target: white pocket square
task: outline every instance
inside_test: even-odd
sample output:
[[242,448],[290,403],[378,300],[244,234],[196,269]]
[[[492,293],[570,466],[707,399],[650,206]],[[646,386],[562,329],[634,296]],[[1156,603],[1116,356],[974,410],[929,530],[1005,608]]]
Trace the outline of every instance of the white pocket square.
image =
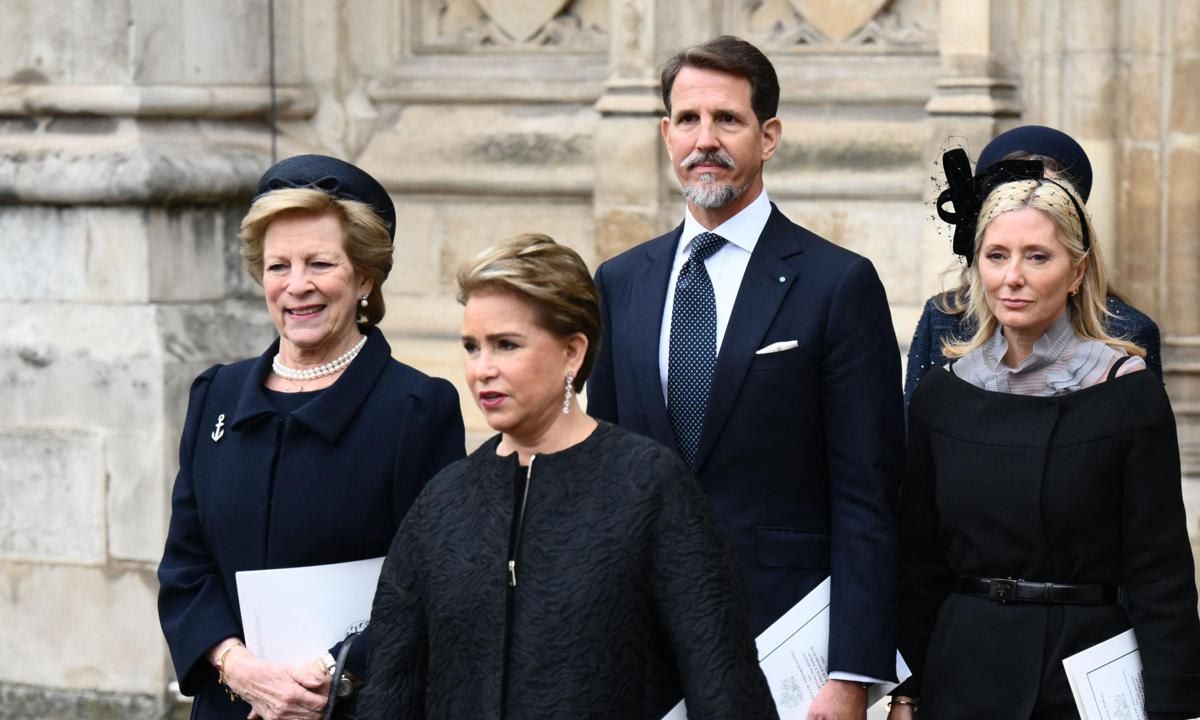
[[763,355],[781,352],[793,349],[798,347],[798,341],[794,340],[775,342],[756,351],[755,355]]

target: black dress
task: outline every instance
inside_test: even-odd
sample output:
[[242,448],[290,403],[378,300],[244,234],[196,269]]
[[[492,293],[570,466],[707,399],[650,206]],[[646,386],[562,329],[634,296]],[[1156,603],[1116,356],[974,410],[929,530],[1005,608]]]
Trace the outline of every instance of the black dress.
[[[1200,716],[1200,634],[1193,562],[1182,501],[1179,456],[1174,417],[1158,376],[1139,371],[1060,397],[1035,397],[984,391],[936,367],[923,378],[911,405],[908,465],[901,497],[902,559],[901,649],[915,674],[896,694],[919,695],[922,720],[954,718],[1077,718],[1061,659],[1134,627],[1143,659],[1146,706],[1152,717]],[[1003,603],[952,591],[959,576],[1124,586],[1128,606]]]
[[[359,710],[366,719],[610,718],[614,720],[657,720],[686,694],[690,718],[777,718],[774,704],[758,665],[740,581],[728,542],[719,534],[702,493],[676,455],[654,442],[602,422],[587,440],[565,450],[532,458],[523,521],[514,524],[516,455],[497,457],[498,437],[432,479],[401,526],[384,566],[372,614],[371,680],[361,696]],[[511,534],[521,537],[515,556],[515,588],[508,567]]]

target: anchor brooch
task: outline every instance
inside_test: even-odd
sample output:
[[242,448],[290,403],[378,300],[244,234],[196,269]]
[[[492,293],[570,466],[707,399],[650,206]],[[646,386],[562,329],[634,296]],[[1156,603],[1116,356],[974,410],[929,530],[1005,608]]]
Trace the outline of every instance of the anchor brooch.
[[225,414],[220,414],[216,423],[214,431],[211,433],[211,437],[214,442],[218,441],[223,437],[224,433],[223,429],[224,425]]

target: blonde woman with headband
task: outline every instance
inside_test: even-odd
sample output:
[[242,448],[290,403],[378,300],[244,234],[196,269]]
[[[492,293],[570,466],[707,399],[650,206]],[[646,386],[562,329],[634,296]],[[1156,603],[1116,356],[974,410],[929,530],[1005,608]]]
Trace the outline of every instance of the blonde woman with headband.
[[1133,627],[1140,643],[1147,710],[1151,718],[1200,716],[1200,631],[1193,563],[1181,494],[1179,453],[1173,414],[1159,377],[1147,371],[1141,347],[1107,334],[1103,324],[1106,287],[1103,256],[1081,199],[1066,180],[1045,178],[1037,161],[1008,161],[987,177],[954,176],[947,164],[957,214],[942,214],[959,225],[956,243],[968,246],[970,312],[976,329],[972,337],[944,342],[947,366],[931,368],[920,382],[910,408],[908,461],[901,497],[902,556],[900,646],[915,673],[893,696],[890,719],[911,718],[918,706],[922,720],[956,718],[1073,718],[1078,716],[1061,660]]

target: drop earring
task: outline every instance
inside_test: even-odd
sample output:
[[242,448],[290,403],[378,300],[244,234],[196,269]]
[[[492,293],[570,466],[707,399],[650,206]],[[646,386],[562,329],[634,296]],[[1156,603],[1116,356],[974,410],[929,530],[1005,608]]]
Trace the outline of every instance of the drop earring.
[[364,295],[360,300],[360,304],[361,308],[366,309],[368,306],[368,296]]
[[566,378],[564,394],[564,399],[562,407],[562,413],[565,415],[569,414],[570,410],[570,405],[573,394],[573,390],[574,372],[568,371]]

